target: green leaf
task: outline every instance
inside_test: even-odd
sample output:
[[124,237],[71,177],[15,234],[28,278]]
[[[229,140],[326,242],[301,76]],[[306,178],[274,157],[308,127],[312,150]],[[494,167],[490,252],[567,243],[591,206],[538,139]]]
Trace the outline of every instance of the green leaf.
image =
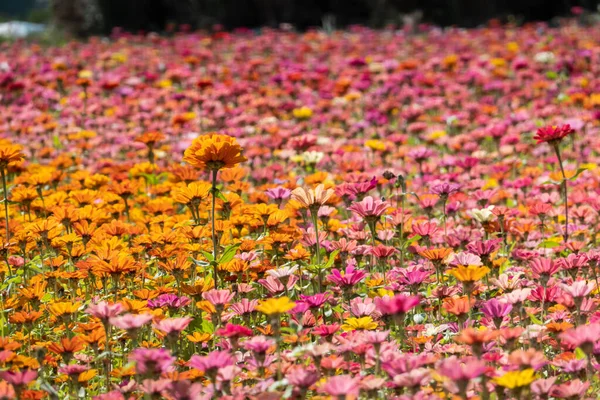
[[539,319],[532,314],[528,313],[527,314],[532,322],[535,324],[539,325],[543,325],[544,323]]
[[560,246],[560,243],[550,240],[546,240],[539,245],[540,248],[554,248]]
[[580,347],[577,347],[575,350],[575,355],[578,360],[585,359],[586,357],[585,353],[583,351]]
[[217,189],[215,193],[217,198],[227,203],[228,201],[227,199],[221,191]]
[[422,238],[420,235],[416,235],[412,237],[407,239],[403,244],[403,248],[405,248],[416,242]]
[[219,261],[219,263],[226,263],[232,260],[234,257],[238,248],[239,248],[240,244],[234,244],[227,247],[221,257]]
[[53,145],[56,149],[60,149],[59,150],[63,148],[63,146],[58,135],[54,135],[53,138]]
[[201,329],[203,333],[210,333],[210,334],[214,333],[215,329],[214,325],[209,321],[204,319],[203,318],[201,325]]
[[580,174],[587,170],[587,168],[579,168],[576,172],[576,173],[573,177],[569,178],[568,179],[572,181],[576,180]]
[[214,258],[213,254],[205,251],[201,251],[201,254],[210,262],[214,262]]
[[327,262],[324,266],[324,269],[328,269],[332,266],[335,261],[335,259],[339,253],[340,252],[339,249],[334,251],[329,255],[329,258]]

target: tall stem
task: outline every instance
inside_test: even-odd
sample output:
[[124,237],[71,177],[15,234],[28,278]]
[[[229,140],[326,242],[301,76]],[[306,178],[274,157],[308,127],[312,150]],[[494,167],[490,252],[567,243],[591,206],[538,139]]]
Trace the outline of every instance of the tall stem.
[[318,222],[318,210],[312,209],[310,210],[313,221],[314,229],[315,229],[316,249],[316,256],[317,264],[319,265],[321,264],[320,245],[319,237]]
[[8,196],[7,187],[6,172],[4,168],[0,168],[0,172],[2,179],[4,198],[5,218],[6,240],[7,244],[10,240],[9,216],[9,211]]
[[557,156],[562,176],[562,183],[563,199],[565,210],[565,227],[563,236],[565,243],[568,239],[568,202],[567,185],[567,181],[560,153],[559,145],[555,143],[554,149]]
[[218,270],[217,272],[218,265],[217,261],[218,247],[216,231],[215,226],[216,220],[215,211],[216,207],[217,175],[218,170],[213,168],[212,173],[212,187],[211,191],[212,195],[212,205],[211,209],[212,231],[213,253],[213,273],[215,288],[218,288]]

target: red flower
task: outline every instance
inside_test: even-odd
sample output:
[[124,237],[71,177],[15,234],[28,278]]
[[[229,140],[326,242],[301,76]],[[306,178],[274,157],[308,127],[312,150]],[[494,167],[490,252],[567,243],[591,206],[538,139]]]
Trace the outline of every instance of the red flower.
[[543,142],[552,143],[557,143],[567,136],[575,132],[569,124],[559,126],[548,126],[539,128],[534,138],[538,144]]

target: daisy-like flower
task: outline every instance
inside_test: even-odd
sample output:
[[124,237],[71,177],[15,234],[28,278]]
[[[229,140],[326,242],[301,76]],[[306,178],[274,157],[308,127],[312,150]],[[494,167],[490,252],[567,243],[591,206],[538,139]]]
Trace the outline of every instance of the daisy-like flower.
[[285,297],[267,299],[259,303],[256,310],[262,313],[270,316],[282,314],[286,313],[291,310],[295,307],[295,303],[288,298],[284,296]]
[[459,265],[448,272],[458,280],[458,281],[463,282],[475,282],[480,280],[486,275],[490,272],[490,269],[484,266],[466,265]]
[[575,132],[569,124],[558,126],[549,126],[543,127],[538,129],[534,137],[538,144],[545,142],[554,145],[558,143],[563,139],[568,136]]
[[23,148],[19,145],[8,143],[2,143],[0,146],[0,169],[5,169],[10,165],[17,163],[23,160],[25,157],[24,153],[22,152]]
[[331,197],[334,193],[333,189],[325,189],[324,185],[320,184],[314,189],[308,189],[301,187],[294,189],[291,193],[291,198],[299,202],[303,208],[308,208],[313,212],[326,203]]
[[371,196],[366,196],[362,201],[358,202],[352,204],[348,209],[363,218],[364,220],[369,221],[376,220],[385,214],[390,205],[387,202],[375,199]]
[[185,150],[183,160],[195,167],[199,169],[215,171],[225,168],[231,168],[238,164],[248,160],[241,154],[242,149],[235,138],[230,136],[214,133],[203,135],[196,138],[189,147]]
[[372,330],[376,329],[379,325],[369,316],[358,318],[351,317],[346,319],[344,324],[340,326],[344,331],[365,330]]

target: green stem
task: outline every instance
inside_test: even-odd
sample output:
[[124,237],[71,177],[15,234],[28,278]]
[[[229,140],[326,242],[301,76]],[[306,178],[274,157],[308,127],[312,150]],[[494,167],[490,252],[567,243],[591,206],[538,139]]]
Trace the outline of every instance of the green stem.
[[565,210],[565,228],[563,236],[565,243],[568,239],[568,206],[567,183],[567,179],[566,177],[558,144],[555,144],[554,147],[555,152],[558,159],[559,165],[563,179],[562,182],[563,198]]
[[3,200],[5,208],[5,219],[6,227],[5,225],[6,233],[6,242],[8,243],[10,240],[9,216],[9,211],[8,196],[7,187],[6,172],[4,168],[0,168],[0,172],[2,179],[3,190],[4,196],[4,200]]
[[213,253],[213,274],[214,278],[215,288],[218,288],[218,272],[217,270],[218,266],[217,262],[218,246],[217,240],[216,229],[215,225],[216,219],[215,213],[216,207],[217,177],[218,169],[213,169],[212,172],[212,190],[211,188],[212,198],[211,216],[212,224],[212,231]]

